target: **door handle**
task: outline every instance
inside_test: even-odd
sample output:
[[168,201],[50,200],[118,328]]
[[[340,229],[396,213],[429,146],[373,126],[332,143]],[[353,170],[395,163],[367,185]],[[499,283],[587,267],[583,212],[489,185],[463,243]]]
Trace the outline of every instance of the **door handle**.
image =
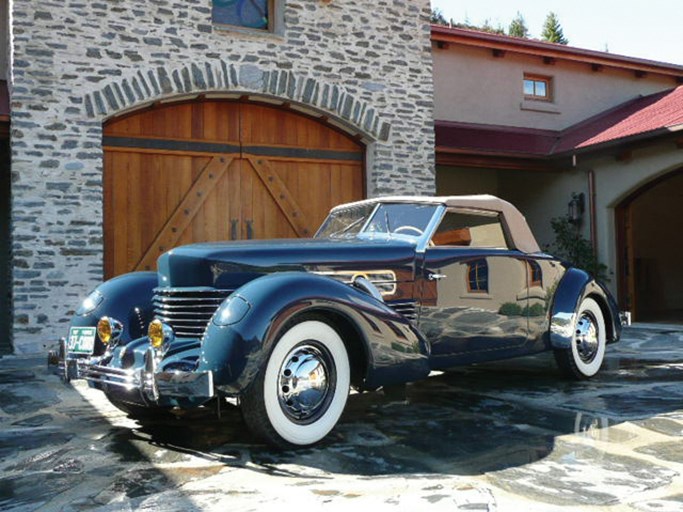
[[230,237],[232,241],[237,240],[238,233],[237,233],[239,221],[238,219],[233,219],[229,222],[231,223],[230,232]]
[[448,276],[444,274],[432,273],[430,272],[427,277],[429,281],[441,280],[447,277]]
[[247,235],[247,239],[249,240],[253,239],[254,232],[253,231],[253,220],[248,220],[246,221]]

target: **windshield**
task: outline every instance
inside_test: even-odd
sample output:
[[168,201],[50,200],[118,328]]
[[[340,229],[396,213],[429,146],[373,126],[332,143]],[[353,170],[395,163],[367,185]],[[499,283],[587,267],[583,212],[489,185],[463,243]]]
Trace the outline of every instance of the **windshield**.
[[435,212],[438,206],[403,203],[386,203],[374,204],[370,203],[334,211],[328,217],[316,235],[316,238],[352,238],[362,234],[372,235],[379,234],[393,235],[398,234],[417,238],[423,234]]

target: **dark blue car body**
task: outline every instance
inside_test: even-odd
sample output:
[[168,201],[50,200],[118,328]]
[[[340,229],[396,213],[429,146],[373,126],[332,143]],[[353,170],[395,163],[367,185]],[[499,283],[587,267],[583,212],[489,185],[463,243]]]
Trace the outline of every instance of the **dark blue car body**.
[[[360,232],[347,236],[346,227],[312,239],[203,243],[176,248],[158,258],[158,272],[138,272],[120,276],[100,285],[73,317],[70,328],[95,328],[103,317],[114,319],[121,325],[116,339],[103,343],[98,332],[90,353],[72,352],[68,339],[62,343],[61,358],[66,378],[86,378],[91,385],[102,390],[112,402],[127,410],[199,407],[215,399],[236,398],[239,402],[266,378],[264,369],[284,332],[303,318],[328,324],[339,334],[348,357],[351,386],[363,392],[426,378],[431,371],[554,350],[566,372],[578,378],[590,377],[595,371],[581,372],[582,361],[600,367],[595,354],[598,344],[618,341],[622,327],[616,305],[607,289],[586,273],[537,250],[524,229],[519,237],[519,217],[510,218],[509,205],[497,209],[495,198],[485,197],[481,204],[482,219],[495,218],[506,241],[504,247],[476,247],[473,239],[493,240],[493,220],[463,228],[461,218],[477,213],[478,202],[454,200],[401,198],[363,202],[374,213],[382,201],[400,205],[419,204],[431,208],[422,224],[410,225],[398,215],[399,226],[391,226],[389,214],[368,213]],[[322,405],[335,391],[337,362],[322,350],[320,372],[326,383],[309,384]],[[321,435],[303,441],[272,433],[268,420],[265,427],[256,429],[268,440],[284,446],[313,444]],[[146,329],[155,318],[165,326],[163,346],[151,348]],[[304,395],[296,395],[297,421],[305,428],[324,412],[303,413]],[[284,396],[291,392],[279,375],[281,407],[289,414]],[[263,422],[264,406],[256,406],[253,423]],[[449,221],[455,229],[442,229],[450,212],[459,213]],[[593,312],[581,314],[581,308],[588,298]],[[318,377],[299,368],[301,380]],[[290,356],[279,368],[283,369],[297,357]],[[385,233],[377,225],[385,221]]]

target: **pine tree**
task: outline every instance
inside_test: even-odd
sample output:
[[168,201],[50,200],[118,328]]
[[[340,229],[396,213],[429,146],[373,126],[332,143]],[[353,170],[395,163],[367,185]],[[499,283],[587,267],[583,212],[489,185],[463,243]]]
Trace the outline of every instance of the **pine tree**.
[[565,37],[557,16],[554,12],[550,12],[547,16],[543,26],[542,39],[549,42],[567,45],[569,41]]
[[430,20],[432,24],[435,24],[448,26],[449,24],[448,19],[447,21],[445,17],[443,14],[442,10],[438,8],[436,8],[432,10],[431,14],[431,18]]
[[518,11],[516,17],[512,21],[509,26],[508,35],[517,37],[528,38],[529,36],[529,32],[522,14]]

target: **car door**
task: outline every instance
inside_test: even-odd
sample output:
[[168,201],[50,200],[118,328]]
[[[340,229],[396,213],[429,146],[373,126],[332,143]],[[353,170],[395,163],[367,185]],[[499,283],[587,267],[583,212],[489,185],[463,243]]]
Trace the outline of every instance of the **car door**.
[[528,265],[520,251],[510,249],[500,217],[497,213],[473,210],[448,209],[425,252],[422,263],[420,329],[431,344],[434,367],[446,367],[458,364],[490,360],[505,357],[528,342]]

